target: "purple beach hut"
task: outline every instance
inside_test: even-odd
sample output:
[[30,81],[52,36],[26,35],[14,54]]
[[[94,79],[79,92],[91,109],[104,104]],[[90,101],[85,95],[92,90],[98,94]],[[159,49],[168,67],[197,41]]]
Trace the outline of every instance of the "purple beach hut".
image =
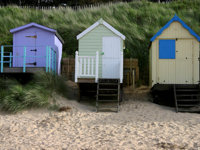
[[[10,30],[10,31],[13,35],[13,43],[12,50],[9,55],[10,57],[10,62],[9,69],[14,68],[14,71],[17,67],[22,69],[17,71],[27,72],[30,71],[37,70],[37,68],[43,69],[44,71],[49,72],[53,71],[57,74],[61,74],[61,62],[63,43],[64,43],[63,39],[59,35],[56,30],[47,27],[34,23],[30,23]],[[7,71],[6,70],[3,66],[2,62],[5,63],[8,61],[5,61],[6,57],[6,48],[10,46],[3,45],[5,46],[1,46],[1,72]]]

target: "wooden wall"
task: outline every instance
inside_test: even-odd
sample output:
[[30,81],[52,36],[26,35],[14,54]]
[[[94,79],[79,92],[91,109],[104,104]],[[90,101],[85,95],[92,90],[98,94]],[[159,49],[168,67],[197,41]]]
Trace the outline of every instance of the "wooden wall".
[[62,61],[62,70],[61,71],[63,76],[64,76],[69,80],[74,81],[75,69],[75,59],[72,57],[68,57],[70,58],[63,58]]
[[[124,59],[124,85],[128,86],[132,85],[133,81],[133,77],[135,81],[135,82],[139,80],[139,74],[138,59],[133,59],[129,58],[131,59]],[[62,63],[62,75],[66,77],[67,77],[68,80],[70,80],[74,81],[75,67],[75,59],[72,57],[68,57],[70,58],[63,58]],[[133,71],[135,72],[135,76],[133,76]]]

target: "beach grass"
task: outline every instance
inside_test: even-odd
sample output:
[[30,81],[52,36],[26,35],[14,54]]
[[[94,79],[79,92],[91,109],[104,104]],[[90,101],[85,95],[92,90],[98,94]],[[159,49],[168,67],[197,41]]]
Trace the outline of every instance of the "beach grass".
[[5,80],[1,78],[0,81],[0,106],[1,110],[8,112],[15,113],[23,110],[29,108],[51,107],[51,104],[55,105],[55,97],[54,99],[55,94],[60,94],[58,95],[66,96],[67,91],[67,87],[65,83],[65,79],[64,78],[60,76],[56,76],[50,73],[39,73],[34,75],[33,79],[28,82],[25,84],[23,84],[13,79],[7,79]]

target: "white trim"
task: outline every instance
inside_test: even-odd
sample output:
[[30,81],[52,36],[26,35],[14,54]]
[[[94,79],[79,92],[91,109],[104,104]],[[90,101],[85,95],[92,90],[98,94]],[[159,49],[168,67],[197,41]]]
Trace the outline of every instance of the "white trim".
[[84,35],[88,33],[99,25],[102,24],[103,25],[117,35],[124,40],[125,40],[125,36],[118,31],[109,24],[103,20],[101,19],[99,20],[88,28],[78,35],[77,36],[77,40],[78,40],[84,36]]
[[79,82],[78,81],[78,77],[79,71],[78,73],[79,69],[78,66],[79,68],[78,56],[78,51],[76,51],[75,54],[75,83]]
[[123,83],[123,51],[121,51],[120,54],[120,83]]
[[124,40],[125,40],[125,36],[118,31],[109,24],[107,22],[103,21],[103,25],[109,29],[113,32]]
[[95,73],[96,71],[95,76],[95,81],[97,84],[98,80],[99,68],[99,53],[100,52],[96,51],[96,69]]
[[88,28],[78,35],[77,36],[77,40],[78,40],[86,34],[92,30],[99,25],[99,22],[98,21],[92,25]]

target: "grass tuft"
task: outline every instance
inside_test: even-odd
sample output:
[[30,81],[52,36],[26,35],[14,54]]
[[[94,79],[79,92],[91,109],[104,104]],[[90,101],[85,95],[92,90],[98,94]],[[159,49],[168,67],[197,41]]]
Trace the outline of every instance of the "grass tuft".
[[53,103],[55,103],[56,99],[54,99],[55,92],[66,97],[67,87],[65,83],[65,79],[59,76],[56,76],[52,74],[46,73],[43,73],[39,74],[35,74],[33,80],[25,84],[20,83],[15,80],[7,79],[6,80],[0,79],[0,109],[8,112],[15,113],[24,110],[24,109],[38,107],[36,108],[43,107],[51,107],[52,100],[51,100],[53,97]]

